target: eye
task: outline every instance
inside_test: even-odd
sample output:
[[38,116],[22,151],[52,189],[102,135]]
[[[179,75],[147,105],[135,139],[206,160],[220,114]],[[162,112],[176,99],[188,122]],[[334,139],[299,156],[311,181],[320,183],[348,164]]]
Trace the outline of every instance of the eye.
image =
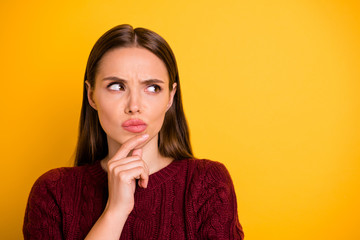
[[153,85],[151,85],[147,87],[146,91],[153,93],[156,93],[161,91],[161,87],[155,84]]
[[120,91],[124,90],[124,88],[123,84],[114,82],[115,83],[111,83],[106,87],[109,89],[113,91]]

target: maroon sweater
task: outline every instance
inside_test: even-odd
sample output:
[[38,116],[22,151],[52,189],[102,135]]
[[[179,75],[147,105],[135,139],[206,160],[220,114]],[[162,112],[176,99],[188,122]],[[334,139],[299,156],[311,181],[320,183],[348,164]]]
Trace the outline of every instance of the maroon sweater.
[[[184,159],[173,162],[159,171],[150,175],[147,189],[136,187],[135,192],[135,205],[125,224],[120,239],[239,239],[243,239],[243,231],[238,219],[236,198],[232,181],[228,172],[224,165],[218,162],[207,160]],[[77,167],[54,169],[41,176],[35,183],[30,194],[26,210],[23,228],[24,239],[84,239],[103,211],[106,204],[108,195],[107,174],[98,162],[92,165]]]

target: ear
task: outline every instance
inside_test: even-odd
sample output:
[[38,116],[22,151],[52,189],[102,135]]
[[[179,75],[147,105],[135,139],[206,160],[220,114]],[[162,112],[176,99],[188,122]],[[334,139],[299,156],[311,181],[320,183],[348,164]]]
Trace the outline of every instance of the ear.
[[172,89],[170,93],[170,98],[167,106],[167,110],[172,106],[174,97],[175,96],[177,84],[175,83],[173,83]]
[[87,94],[88,101],[92,108],[95,108],[93,109],[97,110],[95,101],[93,99],[93,93],[94,91],[90,84],[88,80],[85,81],[86,86]]

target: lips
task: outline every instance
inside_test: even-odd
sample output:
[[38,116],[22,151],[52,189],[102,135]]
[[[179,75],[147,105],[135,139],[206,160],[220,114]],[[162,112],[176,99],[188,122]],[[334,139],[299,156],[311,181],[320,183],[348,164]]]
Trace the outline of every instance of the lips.
[[141,120],[139,119],[130,119],[126,121],[122,124],[122,127],[126,130],[130,132],[137,133],[143,132],[147,127],[147,124]]

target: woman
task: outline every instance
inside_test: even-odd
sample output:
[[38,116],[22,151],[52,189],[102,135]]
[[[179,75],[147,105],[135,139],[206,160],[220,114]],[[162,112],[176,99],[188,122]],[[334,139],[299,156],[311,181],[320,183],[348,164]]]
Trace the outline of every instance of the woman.
[[25,239],[175,239],[243,239],[243,231],[238,220],[236,198],[232,182],[228,172],[223,164],[207,160],[194,159],[189,139],[188,129],[182,106],[179,77],[175,58],[169,46],[164,39],[152,31],[142,28],[133,29],[130,25],[120,25],[106,32],[95,44],[90,54],[85,72],[84,92],[75,167],[54,169],[41,176],[35,183],[30,194],[24,220],[23,232]]

